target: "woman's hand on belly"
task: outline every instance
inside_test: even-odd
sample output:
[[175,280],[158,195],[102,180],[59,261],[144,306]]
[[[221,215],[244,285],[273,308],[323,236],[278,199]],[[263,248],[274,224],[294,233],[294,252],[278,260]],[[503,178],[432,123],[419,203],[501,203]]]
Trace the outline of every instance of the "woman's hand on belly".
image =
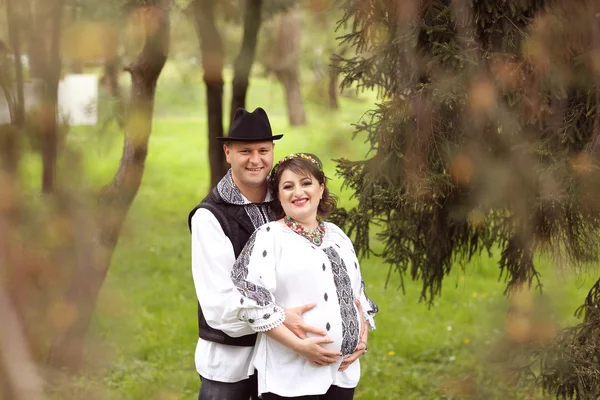
[[329,365],[337,362],[342,353],[338,350],[331,350],[324,347],[321,345],[327,345],[334,341],[327,337],[311,337],[302,340],[299,344],[295,351],[313,364],[316,365]]
[[[304,314],[303,319],[306,325],[321,328],[325,328],[328,341],[321,342],[320,346],[328,350],[337,353],[341,353],[344,334],[343,327],[343,322],[340,314],[339,307],[336,305],[327,307],[323,305],[318,306]],[[318,336],[308,332],[308,338],[317,338]]]
[[302,320],[303,314],[313,309],[316,305],[316,303],[310,303],[297,307],[285,309],[285,315],[286,315],[284,323],[296,336],[302,339],[307,338],[307,334],[310,333],[322,336],[326,336],[327,334],[324,330],[308,325]]

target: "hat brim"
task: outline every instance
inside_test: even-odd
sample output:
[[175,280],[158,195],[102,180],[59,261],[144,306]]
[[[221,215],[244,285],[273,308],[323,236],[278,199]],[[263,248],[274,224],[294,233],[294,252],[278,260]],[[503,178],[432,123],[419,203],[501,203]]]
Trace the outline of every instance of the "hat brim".
[[222,142],[261,142],[278,140],[282,138],[283,134],[260,138],[238,138],[222,137],[218,137],[217,139]]

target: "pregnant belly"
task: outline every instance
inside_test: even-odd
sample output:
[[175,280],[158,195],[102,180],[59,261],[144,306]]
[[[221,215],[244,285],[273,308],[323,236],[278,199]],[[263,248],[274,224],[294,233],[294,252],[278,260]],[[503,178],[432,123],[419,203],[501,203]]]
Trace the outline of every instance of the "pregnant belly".
[[[338,307],[329,307],[317,306],[312,310],[303,314],[303,320],[305,324],[325,331],[327,335],[333,342],[321,345],[325,348],[341,352],[345,356],[352,354],[356,348],[359,339],[360,331],[359,315],[355,305],[353,303],[351,308],[342,313]],[[320,335],[308,334],[309,337],[317,337]]]

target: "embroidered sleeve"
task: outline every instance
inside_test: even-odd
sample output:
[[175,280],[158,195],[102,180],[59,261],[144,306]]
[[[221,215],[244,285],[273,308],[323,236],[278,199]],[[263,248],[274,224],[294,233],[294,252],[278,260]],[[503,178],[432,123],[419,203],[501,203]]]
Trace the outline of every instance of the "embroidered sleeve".
[[377,305],[372,299],[367,296],[365,289],[365,285],[364,281],[361,276],[361,287],[359,299],[361,306],[363,310],[365,319],[369,322],[369,330],[375,330],[376,328],[374,318],[375,314],[380,310]]
[[276,258],[275,251],[275,244],[273,231],[270,226],[263,226],[256,230],[252,235],[233,266],[231,278],[240,295],[238,310],[238,319],[247,322],[254,331],[261,332],[267,331],[275,328],[283,323],[285,319],[285,313],[283,308],[277,305],[273,293],[276,288],[275,263]]
[[374,318],[375,314],[379,311],[377,304],[366,294],[365,283],[362,277],[358,260],[355,253],[353,244],[351,240],[340,228],[333,224],[328,224],[330,229],[336,232],[340,236],[340,240],[351,249],[353,255],[352,259],[353,267],[356,270],[359,281],[355,281],[357,287],[361,288],[356,293],[356,297],[359,301],[364,314],[364,318],[369,322],[369,330],[375,330],[376,328]]

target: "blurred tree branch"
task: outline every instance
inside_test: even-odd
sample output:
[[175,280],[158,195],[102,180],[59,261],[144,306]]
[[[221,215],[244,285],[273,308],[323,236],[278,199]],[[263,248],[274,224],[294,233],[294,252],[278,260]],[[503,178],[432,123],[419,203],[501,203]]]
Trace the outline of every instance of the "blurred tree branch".
[[306,125],[306,114],[304,108],[304,103],[301,90],[300,77],[300,65],[302,33],[302,13],[298,7],[291,7],[277,15],[277,23],[275,43],[271,50],[269,67],[273,70],[277,78],[283,86],[285,92],[288,114],[288,120],[291,126]]
[[[590,182],[597,175],[598,165],[585,151],[595,142],[598,111],[594,53],[591,41],[594,14],[589,0],[575,4],[560,1],[548,5],[543,1],[511,2],[510,8],[486,0],[446,2],[348,0],[340,27],[351,26],[352,31],[342,36],[342,43],[351,45],[359,56],[343,60],[343,87],[378,89],[383,101],[356,124],[356,134],[365,133],[372,146],[372,159],[356,162],[340,160],[338,170],[359,200],[359,205],[350,213],[348,223],[359,239],[368,237],[370,221],[383,224],[378,236],[384,242],[383,258],[401,273],[423,281],[421,298],[430,302],[441,293],[442,282],[455,261],[467,261],[475,254],[500,246],[499,266],[508,290],[541,283],[533,261],[535,253],[548,250],[557,258],[580,264],[598,259],[598,249],[593,245],[599,238],[600,210],[591,199],[598,193]],[[369,254],[369,244],[361,239],[356,241],[361,254]]]
[[[29,350],[29,345],[24,334],[19,316],[12,306],[11,301],[4,289],[3,283],[0,283],[0,320],[3,322],[0,325],[0,355],[2,358],[2,369],[7,377],[9,395],[11,399],[20,400],[40,400],[44,398],[42,384],[42,379],[38,373],[36,364],[34,363]],[[0,272],[2,263],[0,260]]]
[[255,57],[258,38],[258,34],[262,20],[261,12],[263,5],[263,0],[246,0],[244,11],[244,29],[241,48],[234,64],[234,75],[232,85],[232,97],[229,121],[232,121],[236,110],[241,107],[246,108],[245,102],[247,90],[249,83],[249,76]]
[[[66,329],[57,331],[53,338],[48,358],[49,363],[57,366],[78,367],[82,360],[83,344],[89,327],[98,294],[106,276],[125,219],[142,181],[151,130],[156,85],[167,58],[169,43],[169,7],[166,0],[142,1],[135,10],[146,36],[145,43],[138,57],[125,69],[130,72],[132,81],[130,106],[126,124],[122,158],[118,169],[111,182],[104,187],[98,197],[98,208],[93,226],[98,226],[90,243],[83,242],[83,255],[77,264],[74,277],[64,298],[64,303],[76,307],[78,317],[74,323]],[[86,249],[89,245],[92,254],[87,254]],[[86,225],[84,218],[82,228]]]
[[21,18],[20,13],[15,10],[15,4],[14,0],[6,0],[6,7],[8,27],[8,34],[14,57],[15,85],[16,98],[14,104],[14,117],[13,124],[20,128],[23,127],[25,110],[24,91],[23,70],[21,45],[20,22]]
[[224,51],[221,36],[216,25],[215,0],[194,0],[188,5],[198,37],[201,50],[202,64],[204,72],[204,80],[206,88],[208,131],[208,156],[210,164],[210,177],[211,187],[215,186],[228,169],[222,149],[222,145],[216,138],[223,136],[223,91],[224,83],[223,79]]
[[[358,199],[358,206],[338,213],[338,220],[345,223],[361,255],[371,254],[370,241],[373,224],[378,225],[376,237],[383,243],[382,257],[402,278],[406,275],[423,282],[420,298],[430,304],[442,293],[442,283],[458,262],[463,265],[479,253],[499,251],[498,266],[508,294],[516,294],[524,288],[542,284],[536,255],[549,254],[559,263],[576,271],[586,263],[596,267],[600,257],[600,189],[600,164],[597,151],[600,144],[600,6],[597,1],[541,0],[490,1],[346,0],[343,6],[346,13],[338,26],[353,28],[342,37],[342,43],[351,46],[358,55],[342,60],[343,87],[378,90],[381,101],[355,124],[355,134],[365,134],[372,147],[369,160],[361,161],[338,160],[338,172]],[[560,398],[595,399],[600,395],[598,380],[600,368],[598,361],[600,321],[597,314],[600,290],[597,282],[586,299],[584,323],[558,333],[554,340],[527,338],[520,355],[531,355],[525,347],[542,349],[538,355],[540,370],[528,371],[538,376],[544,389]],[[523,371],[533,364],[530,357]]]

